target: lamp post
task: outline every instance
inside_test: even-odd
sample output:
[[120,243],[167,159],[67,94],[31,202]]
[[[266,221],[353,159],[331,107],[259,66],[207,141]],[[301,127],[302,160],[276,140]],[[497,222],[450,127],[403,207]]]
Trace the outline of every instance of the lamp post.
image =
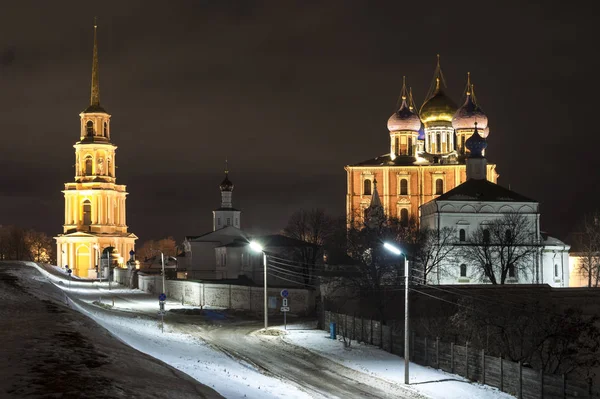
[[166,295],[165,275],[165,269],[164,258],[164,254],[162,251],[158,251],[161,253],[162,273],[162,282],[163,292]]
[[268,299],[267,292],[267,255],[264,251],[264,249],[262,245],[255,241],[251,241],[249,245],[251,250],[257,253],[263,253],[264,279],[264,329],[266,330],[268,327],[268,314],[267,297]]
[[99,281],[101,284],[102,274],[102,269],[100,259],[99,245],[98,244],[94,244],[93,247],[96,251],[97,265],[98,275]]
[[[404,342],[405,376],[405,384],[408,385],[409,383],[409,365],[410,361],[409,357],[410,353],[409,326],[409,274],[410,276],[409,267],[409,263],[408,256],[404,253],[405,261],[405,331],[404,336],[405,344]],[[390,252],[396,255],[403,255],[402,251],[394,245],[388,243],[384,243],[384,248]]]

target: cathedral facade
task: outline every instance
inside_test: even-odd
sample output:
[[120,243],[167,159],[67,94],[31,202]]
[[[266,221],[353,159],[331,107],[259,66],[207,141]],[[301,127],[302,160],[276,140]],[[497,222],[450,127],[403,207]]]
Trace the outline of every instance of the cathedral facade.
[[[464,143],[472,134],[477,124],[484,138],[489,134],[488,119],[477,102],[469,76],[467,80],[466,99],[460,109],[444,92],[445,83],[438,58],[432,87],[419,111],[415,106],[412,96],[412,91],[403,83],[399,107],[389,119],[387,124],[390,140],[390,152],[383,155],[345,167],[347,174],[347,188],[346,207],[348,226],[354,223],[364,223],[365,215],[371,202],[375,183],[378,183],[379,194],[384,211],[388,217],[397,218],[407,224],[412,220],[419,221],[419,207],[466,181],[466,169],[465,160],[469,151]],[[494,163],[486,166],[487,180],[496,183],[498,175]]]
[[106,248],[110,249],[111,264],[122,265],[125,258],[134,248],[136,237],[133,233],[129,233],[126,221],[126,198],[127,194],[125,185],[116,184],[116,147],[111,140],[111,116],[100,104],[97,35],[97,26],[94,26],[94,43],[90,105],[80,115],[80,139],[74,144],[75,152],[75,176],[73,182],[65,183],[64,191],[65,205],[63,232],[56,237],[57,245],[57,265],[64,267],[68,265],[73,271],[74,275],[84,278],[96,278],[101,255]]

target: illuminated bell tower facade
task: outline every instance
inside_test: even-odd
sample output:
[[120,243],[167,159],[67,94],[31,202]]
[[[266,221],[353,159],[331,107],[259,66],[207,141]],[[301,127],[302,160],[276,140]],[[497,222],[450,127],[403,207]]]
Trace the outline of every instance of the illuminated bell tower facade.
[[75,182],[65,183],[64,191],[65,207],[63,233],[57,236],[57,265],[64,267],[68,264],[77,277],[90,278],[97,278],[96,266],[104,249],[108,247],[114,248],[111,254],[112,263],[122,266],[126,256],[134,247],[136,236],[128,231],[126,220],[126,198],[127,194],[125,185],[116,185],[116,147],[111,141],[111,116],[100,104],[97,38],[97,27],[95,24],[91,92],[90,104],[80,115],[80,139],[75,144]]

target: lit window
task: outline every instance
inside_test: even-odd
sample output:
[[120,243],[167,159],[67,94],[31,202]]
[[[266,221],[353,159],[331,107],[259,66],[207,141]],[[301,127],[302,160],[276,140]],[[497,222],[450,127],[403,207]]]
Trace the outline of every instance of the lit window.
[[460,277],[467,277],[467,268],[466,264],[461,264],[460,267]]
[[366,195],[371,195],[372,190],[371,189],[371,184],[372,186],[371,180],[367,179],[364,180],[363,189],[363,194]]
[[408,195],[408,180],[406,179],[401,179],[400,182],[400,195]]

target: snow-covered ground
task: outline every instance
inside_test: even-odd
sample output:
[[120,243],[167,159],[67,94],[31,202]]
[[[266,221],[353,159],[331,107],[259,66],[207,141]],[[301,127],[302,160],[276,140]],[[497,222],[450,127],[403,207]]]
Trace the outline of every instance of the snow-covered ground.
[[[382,378],[388,381],[403,384],[404,380],[404,359],[373,346],[359,343],[354,340],[349,348],[345,348],[342,342],[330,339],[328,334],[324,331],[313,329],[304,329],[312,326],[306,325],[291,325],[283,336],[285,341],[305,348],[342,364],[347,367]],[[515,397],[488,386],[470,382],[462,377],[442,371],[418,365],[411,362],[409,367],[410,387],[421,394],[434,398],[455,399],[479,398],[494,399],[510,399]]]
[[[303,384],[265,375],[264,371],[214,346],[203,339],[202,332],[188,335],[190,321],[184,321],[186,317],[165,316],[164,332],[157,314],[158,302],[155,296],[136,290],[127,289],[113,283],[109,292],[107,282],[66,281],[59,268],[41,268],[34,266],[63,290],[70,305],[97,322],[128,345],[156,358],[185,373],[228,398],[310,398],[310,394],[299,388]],[[390,384],[402,391],[404,375],[403,359],[373,347],[354,342],[350,350],[344,349],[341,342],[328,339],[324,331],[305,329],[293,324],[283,338],[286,343],[296,345],[344,366],[381,380],[378,389]],[[469,382],[458,376],[411,364],[411,397],[507,399],[512,397],[495,389]],[[279,340],[278,333],[273,336],[258,334],[256,338],[265,341],[265,350],[276,350],[277,345],[269,346],[268,341]],[[166,305],[167,310],[190,308],[175,301],[168,301]],[[180,328],[174,321],[187,323],[188,330]],[[219,334],[218,330],[213,330],[213,336]],[[327,378],[325,369],[322,378]]]

